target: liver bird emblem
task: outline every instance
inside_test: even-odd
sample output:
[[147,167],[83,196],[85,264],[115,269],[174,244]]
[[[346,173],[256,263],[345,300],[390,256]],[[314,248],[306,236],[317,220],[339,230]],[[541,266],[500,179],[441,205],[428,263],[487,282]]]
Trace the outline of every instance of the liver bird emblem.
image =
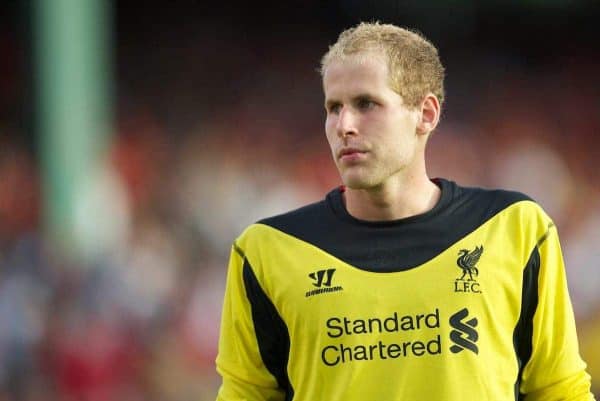
[[481,244],[472,251],[465,249],[460,249],[457,261],[458,266],[463,270],[463,274],[459,280],[463,280],[468,273],[469,276],[468,281],[474,281],[473,275],[478,276],[479,272],[476,266],[483,252],[483,247]]

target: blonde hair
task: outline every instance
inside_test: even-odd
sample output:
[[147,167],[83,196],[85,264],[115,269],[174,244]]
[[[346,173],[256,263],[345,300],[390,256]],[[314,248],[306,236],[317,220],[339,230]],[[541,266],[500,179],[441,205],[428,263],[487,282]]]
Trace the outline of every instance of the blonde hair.
[[362,23],[346,30],[340,34],[336,43],[331,46],[321,60],[321,75],[323,76],[328,66],[334,61],[339,61],[351,56],[370,51],[380,52],[386,59],[389,73],[390,87],[402,97],[405,104],[409,107],[417,107],[428,93],[433,93],[442,105],[444,98],[444,68],[439,58],[437,48],[426,39],[418,33],[389,24],[382,24],[378,22]]

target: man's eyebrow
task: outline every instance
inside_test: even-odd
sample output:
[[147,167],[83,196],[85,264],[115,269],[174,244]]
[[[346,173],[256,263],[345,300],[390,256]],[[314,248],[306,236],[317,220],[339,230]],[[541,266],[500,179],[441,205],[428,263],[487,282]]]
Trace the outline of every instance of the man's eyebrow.
[[326,99],[325,103],[325,107],[328,108],[332,106],[332,105],[339,104],[340,102],[339,100],[333,99]]
[[[358,100],[367,99],[372,100],[377,98],[373,95],[367,92],[363,92],[352,96],[351,101],[353,102]],[[340,101],[334,98],[330,98],[325,100],[325,106],[328,107],[332,105],[340,103]]]
[[369,99],[375,99],[375,96],[367,92],[365,92],[357,95],[353,96],[352,100]]

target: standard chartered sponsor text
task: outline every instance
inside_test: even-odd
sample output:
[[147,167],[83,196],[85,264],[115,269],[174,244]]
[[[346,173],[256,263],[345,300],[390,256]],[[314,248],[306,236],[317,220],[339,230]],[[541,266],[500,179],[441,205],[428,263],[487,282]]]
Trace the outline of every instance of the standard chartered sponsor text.
[[[440,333],[433,331],[440,328],[439,309],[435,308],[434,312],[409,315],[399,315],[397,311],[386,317],[376,317],[352,319],[345,317],[330,317],[325,323],[327,336],[332,339],[341,339],[342,342],[331,343],[324,346],[321,351],[321,361],[328,366],[335,366],[341,364],[379,359],[383,360],[404,357],[419,357],[440,354],[442,350]],[[386,336],[385,333],[403,333],[405,332],[422,333],[417,339],[413,337],[410,341],[402,338]]]

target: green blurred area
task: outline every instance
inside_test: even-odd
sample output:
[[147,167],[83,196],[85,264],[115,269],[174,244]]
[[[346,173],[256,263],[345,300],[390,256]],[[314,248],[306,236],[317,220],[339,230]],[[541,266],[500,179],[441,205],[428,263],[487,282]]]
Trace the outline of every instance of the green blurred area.
[[90,246],[94,228],[102,224],[103,215],[100,210],[87,210],[88,219],[93,219],[92,224],[85,225],[78,221],[76,214],[78,208],[92,205],[78,205],[90,189],[90,181],[98,176],[97,172],[105,162],[108,141],[113,129],[112,103],[111,22],[109,3],[103,0],[37,0],[32,7],[35,86],[37,90],[38,121],[35,128],[40,141],[44,207],[43,211],[46,233],[64,253],[72,253],[71,257],[81,257],[82,248]]

